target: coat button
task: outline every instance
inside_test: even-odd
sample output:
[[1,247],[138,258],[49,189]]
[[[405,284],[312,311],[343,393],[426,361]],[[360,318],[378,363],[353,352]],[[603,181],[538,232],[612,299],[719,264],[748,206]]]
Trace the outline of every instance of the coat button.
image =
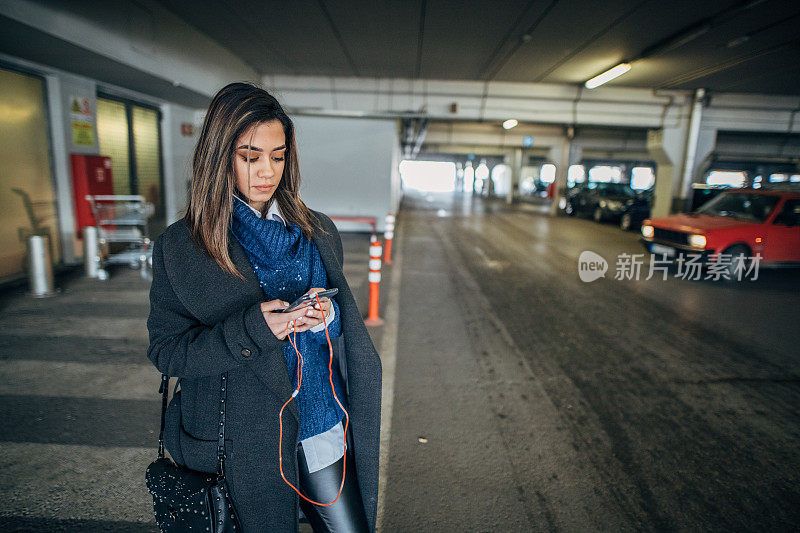
[[243,348],[241,351],[242,356],[246,358],[251,356],[251,351],[247,348]]

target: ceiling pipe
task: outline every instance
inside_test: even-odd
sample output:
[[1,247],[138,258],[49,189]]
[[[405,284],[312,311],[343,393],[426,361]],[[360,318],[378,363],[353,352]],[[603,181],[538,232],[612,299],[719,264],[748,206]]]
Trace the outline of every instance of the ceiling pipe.
[[[685,28],[646,48],[636,57],[618,62],[616,69],[620,65],[633,63],[649,57],[677,49],[695,40],[720,24],[733,18],[745,11],[754,8],[767,0],[749,0],[699,21]],[[608,70],[586,81],[588,83],[608,71]]]
[[427,131],[429,121],[428,118],[424,118],[419,121],[419,130],[417,133],[413,149],[411,154],[413,159],[415,159],[419,153],[423,144]]
[[749,0],[751,1],[741,2],[737,5],[711,16],[701,20],[675,33],[661,41],[643,50],[634,60],[642,59],[673,50],[685,45],[703,35],[713,28],[733,18],[741,13],[765,2],[767,0]]
[[411,159],[411,154],[412,148],[414,141],[414,126],[415,120],[408,118],[403,120],[404,135],[402,143],[403,153],[405,159]]

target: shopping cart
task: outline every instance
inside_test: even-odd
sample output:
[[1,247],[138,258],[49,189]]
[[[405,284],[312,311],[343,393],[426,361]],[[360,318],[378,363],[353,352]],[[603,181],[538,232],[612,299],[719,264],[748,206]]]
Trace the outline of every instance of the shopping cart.
[[127,264],[132,268],[139,268],[144,278],[152,279],[152,254],[151,241],[148,237],[148,218],[154,214],[154,205],[145,201],[144,197],[139,195],[86,195],[86,199],[89,203],[94,217],[97,230],[97,247],[88,248],[97,250],[96,257],[86,259],[96,261],[98,265],[97,275],[98,279],[107,279],[108,275],[105,267],[111,264]]

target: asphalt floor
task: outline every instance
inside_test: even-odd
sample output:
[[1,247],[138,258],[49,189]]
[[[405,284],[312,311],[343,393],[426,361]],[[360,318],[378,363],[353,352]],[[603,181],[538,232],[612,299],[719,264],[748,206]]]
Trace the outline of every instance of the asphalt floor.
[[[582,219],[548,216],[546,205],[517,204],[462,195],[406,195],[398,233],[403,256],[393,409],[383,524],[385,531],[794,531],[800,518],[800,364],[800,330],[797,326],[800,271],[761,271],[757,280],[737,282],[680,279],[673,268],[666,278],[614,279],[618,256],[643,253],[636,233]],[[586,283],[578,277],[578,257],[587,249],[605,258],[611,267],[605,278]]]

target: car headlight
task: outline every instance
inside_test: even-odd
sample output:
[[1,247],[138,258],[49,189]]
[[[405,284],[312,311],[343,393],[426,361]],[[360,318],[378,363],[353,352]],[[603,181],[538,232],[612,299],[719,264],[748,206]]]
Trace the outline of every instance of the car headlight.
[[562,197],[559,200],[559,208],[562,209],[562,210],[566,208],[567,202],[566,198]]
[[599,206],[602,208],[606,208],[607,204],[608,203],[604,200],[602,200],[599,202]]
[[606,203],[606,207],[610,210],[620,210],[624,207],[623,206],[622,202],[616,201],[609,201]]
[[700,249],[704,249],[707,243],[707,240],[705,236],[700,234],[693,234],[689,236],[689,243],[691,247]]
[[649,239],[653,237],[654,233],[654,227],[651,225],[642,225],[641,228],[641,234],[642,234],[644,238]]

